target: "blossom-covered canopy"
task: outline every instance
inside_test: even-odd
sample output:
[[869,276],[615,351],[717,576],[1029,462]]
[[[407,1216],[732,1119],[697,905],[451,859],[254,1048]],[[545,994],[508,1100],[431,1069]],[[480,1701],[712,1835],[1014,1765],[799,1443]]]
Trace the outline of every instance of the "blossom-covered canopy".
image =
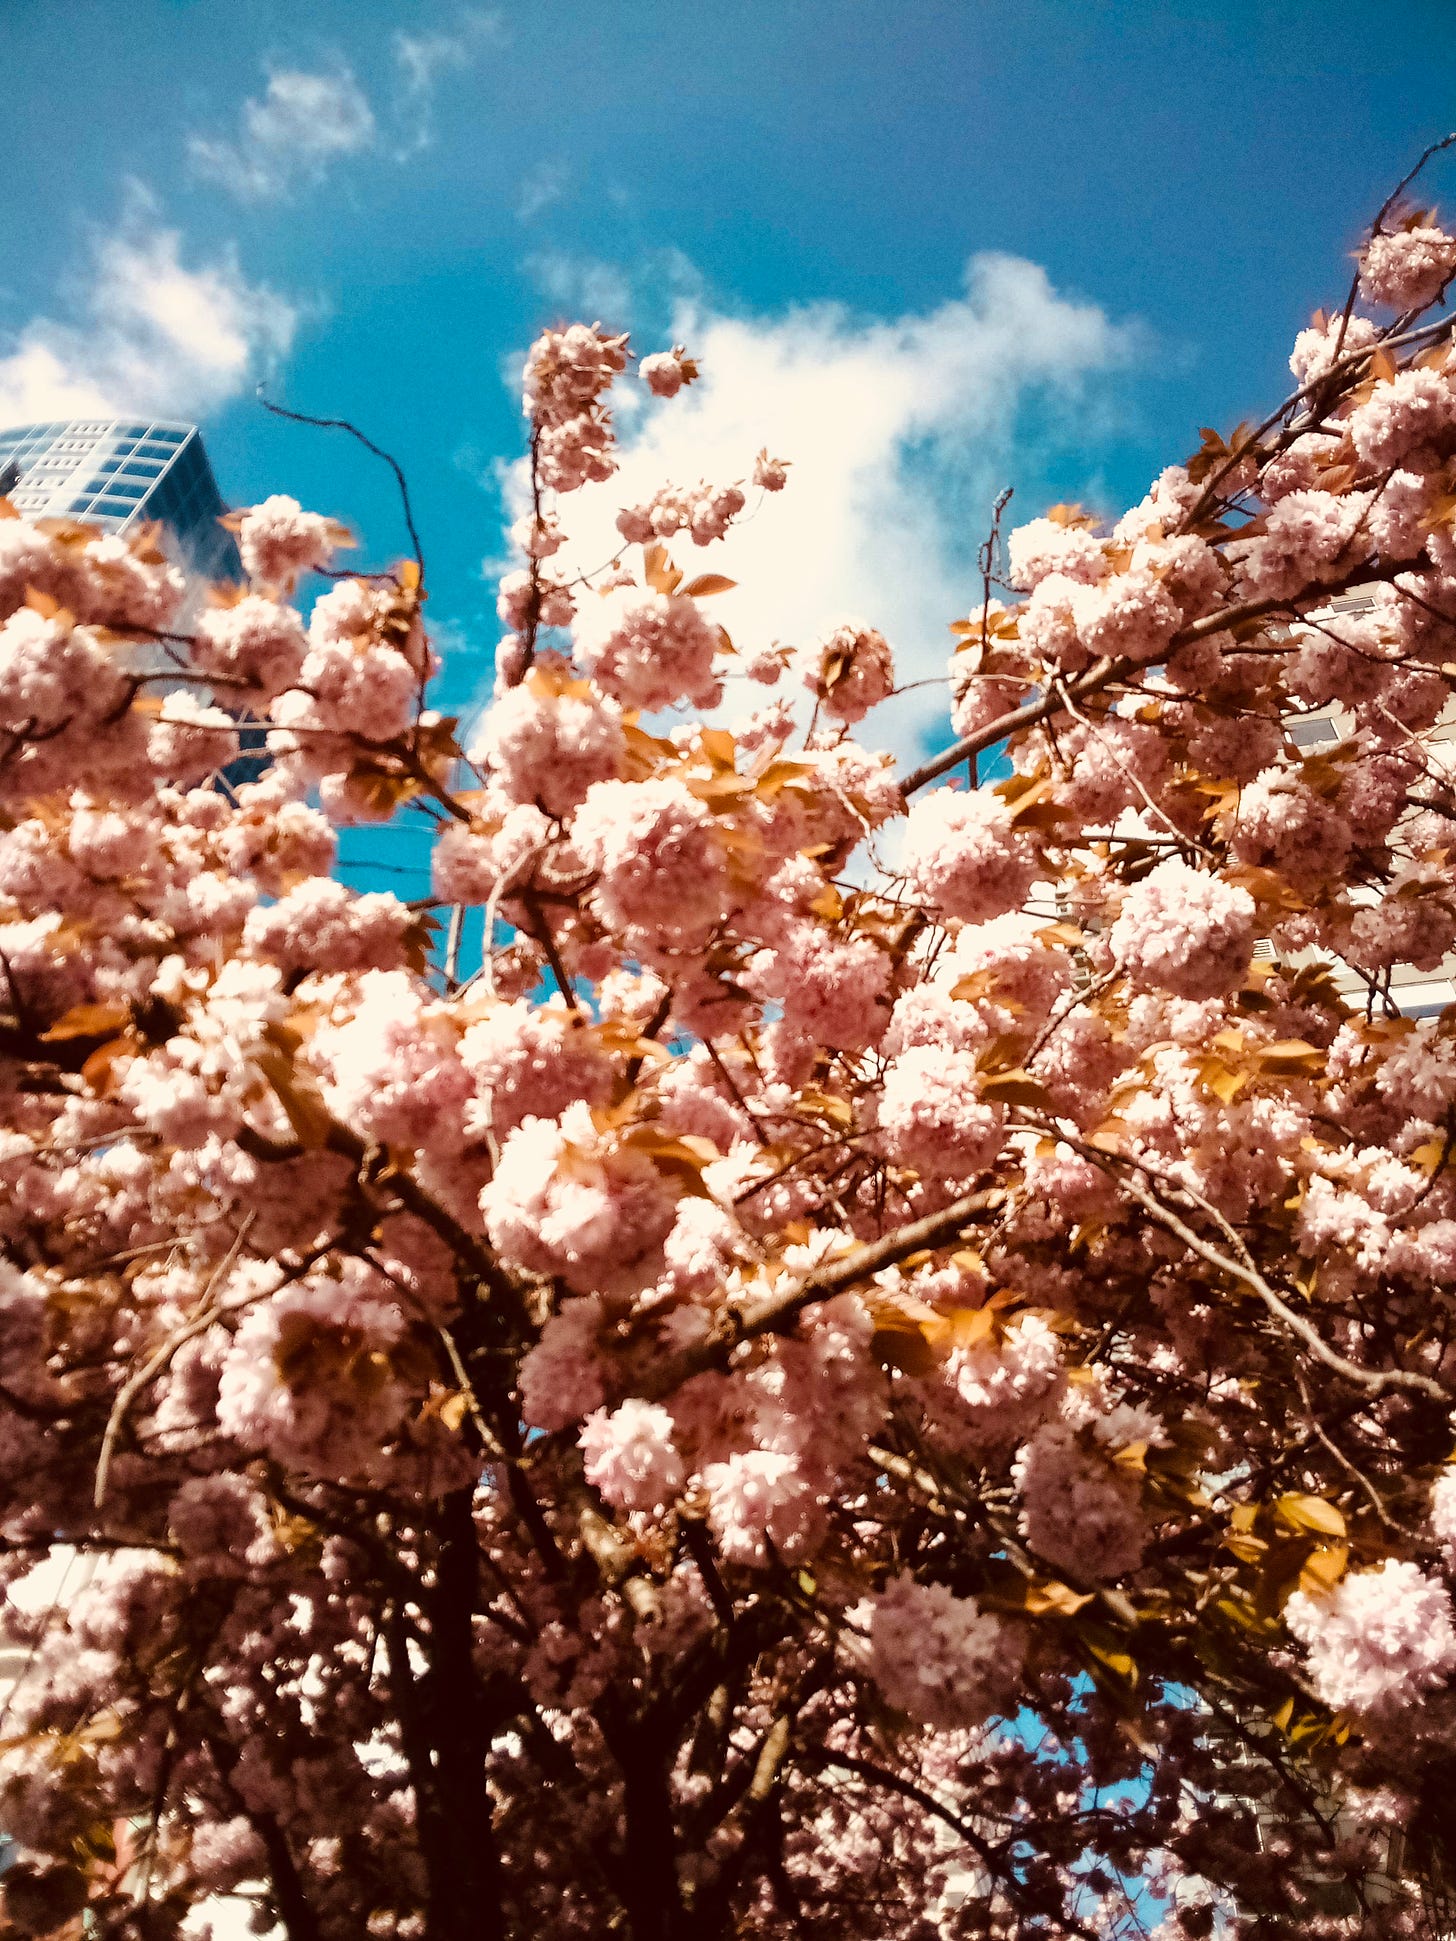
[[[874,709],[896,689],[893,648],[866,619],[811,642],[730,641],[690,560],[792,475],[765,452],[742,481],[674,485],[620,514],[621,554],[590,580],[559,571],[566,494],[614,475],[610,390],[628,377],[628,340],[579,323],[539,337],[524,370],[533,495],[503,587],[497,699],[471,737],[431,710],[421,565],[334,578],[304,618],[293,601],[345,535],[280,494],[240,517],[247,587],[218,590],[192,635],[173,630],[184,588],[153,541],[0,518],[0,1544],[18,1672],[0,1732],[0,1825],[20,1849],[3,1891],[13,1933],[203,1933],[223,1895],[296,1941],[1131,1934],[1417,1935],[1420,1903],[1372,1885],[1399,1830],[1408,1869],[1438,1869],[1455,1766],[1456,1014],[1404,1015],[1398,979],[1440,967],[1456,943],[1456,781],[1437,733],[1456,677],[1456,242],[1430,214],[1384,211],[1347,307],[1299,334],[1292,396],[1257,427],[1214,435],[1112,525],[1060,508],[991,543],[949,665],[955,746],[908,774],[875,749]],[[400,814],[433,827],[430,907],[348,889],[333,876],[337,825]],[[637,367],[659,410],[698,375],[678,346]],[[260,780],[230,782],[227,765],[260,723],[272,758]],[[1004,743],[1010,778],[977,787],[977,756]],[[464,909],[483,911],[479,964],[460,948]]]

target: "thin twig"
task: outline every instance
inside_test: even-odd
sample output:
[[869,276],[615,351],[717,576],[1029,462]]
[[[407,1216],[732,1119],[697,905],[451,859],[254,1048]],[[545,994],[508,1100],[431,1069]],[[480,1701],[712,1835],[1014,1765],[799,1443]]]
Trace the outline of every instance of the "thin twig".
[[458,983],[458,969],[463,931],[464,905],[457,902],[452,906],[448,924],[444,968],[444,972],[448,987],[453,990]]
[[1456,130],[1428,145],[1414,165],[1397,184],[1380,208],[1371,226],[1371,237],[1379,234],[1385,218],[1396,205],[1401,195],[1424,169],[1428,162],[1440,153],[1456,144]]
[[[1201,1259],[1245,1285],[1261,1299],[1272,1314],[1303,1342],[1316,1359],[1346,1379],[1376,1394],[1398,1387],[1428,1396],[1449,1410],[1456,1396],[1431,1377],[1404,1369],[1372,1370],[1352,1362],[1329,1345],[1314,1326],[1290,1306],[1257,1268],[1242,1241],[1215,1209],[1210,1210],[1235,1243],[1236,1255],[1223,1252],[1201,1237],[1179,1215],[1130,1176],[1114,1174],[1126,1192]],[[1109,1172],[1108,1156],[1075,1140],[1068,1141]],[[1138,1170],[1147,1171],[1140,1160],[1131,1162]]]
[[344,430],[374,455],[384,461],[392,469],[400,494],[404,519],[422,587],[425,579],[425,565],[423,551],[413,514],[407,482],[400,464],[351,422],[340,418],[328,418],[300,412],[282,406],[269,399],[260,384],[256,392],[257,400],[265,410],[286,420],[319,428]]
[[[211,1275],[203,1294],[199,1312],[158,1346],[117,1392],[103,1436],[96,1469],[93,1502],[98,1510],[104,1505],[115,1446],[132,1402],[169,1363],[179,1348],[197,1335],[206,1331],[226,1311],[221,1303],[214,1305],[211,1297],[236,1260],[257,1212],[249,1212],[224,1258]],[[275,1291],[269,1289],[247,1296],[250,1301],[261,1297],[261,1293]]]

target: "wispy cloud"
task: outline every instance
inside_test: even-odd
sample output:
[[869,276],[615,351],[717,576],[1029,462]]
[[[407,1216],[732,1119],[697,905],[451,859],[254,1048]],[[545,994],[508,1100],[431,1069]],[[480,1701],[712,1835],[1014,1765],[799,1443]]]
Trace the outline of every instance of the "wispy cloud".
[[263,97],[244,100],[237,140],[220,140],[195,133],[188,138],[188,153],[194,170],[247,202],[282,198],[298,187],[320,183],[338,161],[371,148],[377,139],[377,124],[369,102],[350,68],[342,66],[321,73],[282,67],[271,72]]
[[[746,479],[760,446],[792,462],[788,485],[712,549],[711,565],[740,584],[714,603],[714,614],[743,645],[811,640],[845,616],[880,626],[896,650],[902,682],[943,675],[950,643],[946,625],[975,598],[974,555],[994,493],[1065,423],[1107,397],[1095,381],[1129,359],[1138,337],[1095,306],[1057,292],[1040,266],[1013,256],[983,253],[969,260],[962,294],[927,312],[867,320],[831,303],[798,308],[773,317],[732,316],[690,288],[690,266],[679,265],[681,295],[670,306],[668,340],[686,343],[700,362],[703,378],[677,399],[630,414],[623,429],[622,467],[611,483],[575,494],[562,505],[574,567],[596,566],[619,544],[613,522],[618,507],[647,500],[662,482]],[[888,705],[871,723],[875,733],[906,749],[945,703],[928,690]],[[517,465],[509,478],[507,498],[522,502],[524,471]],[[580,314],[623,315],[624,309],[588,301]],[[577,271],[583,295],[601,273],[593,264]],[[701,556],[678,540],[690,571]]]
[[531,169],[521,182],[517,204],[517,216],[522,221],[527,223],[563,197],[569,180],[569,170],[564,162],[543,160]]
[[399,160],[429,146],[433,139],[433,113],[435,88],[442,73],[469,69],[487,46],[501,43],[506,38],[501,15],[491,10],[469,9],[459,15],[453,28],[413,32],[398,29],[392,37],[392,52],[402,83],[398,112],[400,131]]
[[244,99],[235,139],[194,131],[187,139],[187,155],[196,174],[217,183],[244,202],[281,200],[299,189],[319,185],[340,161],[379,149],[401,163],[432,144],[436,89],[443,74],[469,70],[485,48],[506,38],[500,15],[492,11],[466,8],[449,27],[394,31],[390,39],[391,85],[375,98],[381,101],[379,113],[351,66],[341,59],[317,70],[288,65],[271,68],[263,95]]
[[619,329],[632,320],[634,295],[631,277],[618,265],[553,250],[534,252],[522,266],[541,292],[559,306]]
[[70,316],[35,318],[0,356],[0,424],[120,411],[195,416],[219,406],[288,349],[297,324],[297,309],[277,293],[246,281],[231,251],[190,268],[183,260],[180,234],[157,223],[155,204],[136,188],[120,230],[98,241]]

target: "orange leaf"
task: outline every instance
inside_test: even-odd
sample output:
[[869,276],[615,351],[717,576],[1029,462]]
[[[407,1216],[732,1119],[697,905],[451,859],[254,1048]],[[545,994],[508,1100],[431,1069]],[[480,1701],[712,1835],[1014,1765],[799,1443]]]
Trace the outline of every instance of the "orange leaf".
[[914,1376],[926,1375],[936,1366],[937,1358],[934,1351],[918,1330],[906,1332],[897,1329],[877,1328],[871,1337],[871,1350],[881,1365]]
[[111,1040],[97,1048],[88,1058],[82,1068],[81,1076],[85,1084],[102,1098],[109,1095],[112,1079],[112,1067],[120,1057],[136,1055],[138,1044],[133,1034],[126,1033]]
[[1326,1054],[1317,1047],[1301,1040],[1287,1040],[1274,1043],[1262,1048],[1257,1056],[1263,1070],[1274,1076],[1306,1075],[1319,1072],[1324,1067]]
[[1299,1588],[1309,1594],[1317,1596],[1326,1594],[1338,1585],[1345,1573],[1348,1563],[1349,1553],[1346,1544],[1336,1544],[1319,1547],[1312,1551],[1305,1561],[1300,1573]]
[[1068,529],[1089,529],[1095,526],[1097,522],[1095,516],[1088,514],[1080,504],[1072,503],[1062,503],[1051,506],[1045,515],[1049,522]]
[[317,1150],[326,1144],[332,1127],[332,1121],[321,1097],[311,1083],[301,1078],[286,1055],[277,1048],[269,1047],[256,1056],[256,1064],[280,1102],[300,1144],[308,1149]]
[[681,571],[673,565],[665,547],[658,543],[654,542],[644,546],[644,573],[650,587],[658,593],[669,595],[676,591],[682,580]]
[[846,1099],[825,1092],[819,1087],[811,1085],[803,1088],[799,1096],[799,1101],[804,1110],[842,1130],[848,1130],[854,1123],[853,1107]]
[[951,986],[950,995],[954,1000],[975,1002],[987,997],[995,990],[998,980],[996,972],[987,966],[960,978]]
[[107,1002],[78,1004],[69,1010],[42,1034],[43,1041],[54,1042],[114,1032],[127,1024],[130,1014],[125,1004]]
[[1059,1580],[1052,1579],[1039,1583],[1032,1583],[1027,1586],[1024,1596],[1025,1609],[1032,1615],[1042,1615],[1052,1611],[1064,1616],[1073,1616],[1093,1601],[1091,1594],[1077,1592]]
[[1048,1108],[1052,1103],[1043,1083],[1022,1068],[1014,1068],[983,1079],[980,1088],[982,1097],[988,1101],[1040,1109]]
[[1199,1061],[1197,1072],[1200,1082],[1226,1105],[1230,1105],[1247,1081],[1249,1075],[1245,1072],[1232,1070],[1220,1060],[1210,1057]]
[[468,1410],[468,1399],[464,1391],[454,1391],[440,1405],[436,1412],[443,1425],[453,1433],[459,1430]]
[[736,743],[732,733],[723,728],[702,728],[698,739],[702,750],[716,765],[732,770],[736,760]]
[[1075,925],[1067,922],[1057,922],[1040,927],[1035,934],[1037,940],[1050,946],[1062,946],[1068,948],[1077,948],[1085,943],[1084,933]]
[[998,1318],[996,1309],[989,1304],[979,1307],[958,1308],[927,1321],[923,1329],[926,1339],[943,1351],[972,1348],[992,1335]]
[[1296,1493],[1280,1496],[1275,1505],[1276,1518],[1289,1529],[1300,1532],[1311,1532],[1341,1538],[1346,1532],[1345,1518],[1337,1505],[1317,1496]]

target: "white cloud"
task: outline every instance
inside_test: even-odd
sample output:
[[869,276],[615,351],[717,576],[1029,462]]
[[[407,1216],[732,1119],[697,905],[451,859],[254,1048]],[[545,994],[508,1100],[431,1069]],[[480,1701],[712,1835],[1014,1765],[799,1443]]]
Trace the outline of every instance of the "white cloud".
[[[1110,321],[1101,308],[1059,294],[1040,267],[1017,257],[982,253],[967,263],[964,294],[928,312],[865,320],[832,303],[794,308],[776,317],[729,316],[691,289],[690,266],[679,265],[669,340],[685,343],[702,365],[702,378],[675,400],[628,415],[618,476],[567,499],[562,507],[574,569],[596,567],[620,544],[612,521],[618,507],[647,500],[661,483],[746,479],[760,447],[792,462],[787,489],[768,498],[723,542],[701,551],[679,536],[673,551],[690,572],[708,567],[740,582],[711,609],[742,646],[810,641],[846,616],[880,626],[895,649],[901,682],[943,675],[950,644],[947,625],[979,596],[973,558],[997,491],[1030,457],[1029,444],[1050,435],[1045,423],[1028,431],[1028,418],[1097,406],[1087,380],[1128,360],[1136,333]],[[889,704],[869,725],[904,750],[945,703],[926,690]],[[516,510],[523,502],[524,467],[516,466],[507,489]],[[615,306],[585,302],[582,314],[624,313]],[[569,294],[566,267],[556,265],[562,295]],[[601,266],[585,267],[588,287]]]
[[404,127],[398,160],[429,146],[433,138],[433,97],[437,80],[443,72],[469,69],[485,46],[501,42],[505,35],[500,14],[490,10],[468,9],[459,16],[453,30],[432,29],[417,33],[397,29],[392,38],[393,57],[404,81],[399,113]]
[[242,200],[259,201],[285,196],[296,186],[320,183],[336,160],[370,149],[378,133],[371,106],[350,69],[342,66],[331,72],[311,73],[296,69],[276,69],[270,74],[264,97],[246,99],[241,112],[241,129],[237,141],[217,140],[197,134],[188,137],[188,154],[197,173],[222,185]]
[[562,161],[543,160],[530,170],[521,182],[517,204],[517,216],[523,222],[528,222],[563,197],[569,180],[569,171]]
[[137,196],[119,232],[96,245],[90,273],[69,320],[38,317],[24,327],[8,353],[0,354],[0,424],[83,415],[142,412],[194,416],[216,407],[288,349],[297,320],[296,310],[275,292],[247,282],[230,253],[191,269],[182,262],[179,232],[155,226],[149,205]]
[[285,66],[271,70],[264,95],[244,100],[236,140],[193,131],[186,147],[194,171],[248,202],[282,199],[298,188],[319,185],[339,161],[382,147],[399,163],[431,145],[436,86],[443,73],[471,68],[483,48],[505,38],[500,15],[483,9],[465,9],[450,29],[396,30],[389,41],[393,72],[383,130],[364,90],[351,68],[341,60],[318,72]]
[[[631,320],[634,301],[632,282],[618,265],[547,249],[527,258],[523,267],[537,287],[552,301],[589,320],[601,321],[612,329],[621,329]],[[514,360],[511,369],[519,368]]]

